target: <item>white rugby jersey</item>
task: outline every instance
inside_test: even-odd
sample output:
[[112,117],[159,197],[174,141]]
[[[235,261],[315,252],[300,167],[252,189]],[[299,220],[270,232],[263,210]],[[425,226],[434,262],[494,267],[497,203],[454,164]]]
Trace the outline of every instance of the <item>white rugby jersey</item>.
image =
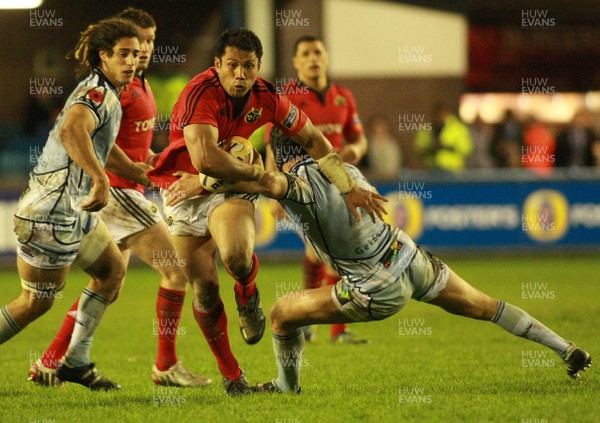
[[[359,209],[361,220],[357,222],[345,202],[344,195],[321,173],[316,163],[310,158],[296,164],[289,172],[299,178],[288,175],[289,187],[284,199],[278,200],[288,214],[300,236],[313,247],[319,257],[341,276],[346,276],[350,282],[357,283],[367,278],[375,268],[376,264],[381,262],[386,268],[393,264],[394,273],[403,272],[414,256],[416,249],[414,242],[400,229],[392,228],[386,223],[378,219],[374,223],[363,209]],[[351,165],[345,164],[348,171],[361,187],[368,190],[373,189],[358,169]],[[396,251],[389,251],[395,245],[394,241],[400,242]]]
[[[24,193],[21,204],[34,205],[36,216],[53,216],[49,220],[62,220],[62,218],[72,217],[80,212],[79,206],[86,201],[92,182],[90,175],[86,174],[68,155],[60,138],[60,131],[67,111],[75,104],[81,104],[89,108],[96,120],[96,129],[90,134],[95,154],[103,167],[118,135],[122,113],[117,90],[98,69],[80,82],[68,98],[63,109],[57,118],[35,167],[30,174],[29,189]],[[26,217],[31,215],[31,210],[17,210],[17,215]]]

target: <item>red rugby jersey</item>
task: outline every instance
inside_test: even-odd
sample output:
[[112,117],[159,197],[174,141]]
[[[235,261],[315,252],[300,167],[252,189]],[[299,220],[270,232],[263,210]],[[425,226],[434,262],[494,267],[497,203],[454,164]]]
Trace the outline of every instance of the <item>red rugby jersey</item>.
[[[136,76],[133,81],[120,95],[120,101],[123,113],[119,131],[117,136],[116,143],[133,162],[145,162],[148,157],[149,150],[153,139],[154,125],[157,114],[155,99],[151,89],[145,78]],[[130,189],[134,189],[144,193],[143,185],[121,177],[107,171],[111,187]]]
[[[336,84],[330,84],[323,94],[316,92],[298,80],[294,80],[283,87],[283,93],[306,114],[313,124],[324,134],[337,152],[344,144],[344,140],[352,139],[364,132],[357,110],[355,99],[349,90]],[[266,129],[269,136],[271,127]]]
[[155,168],[146,173],[151,180],[162,187],[167,187],[177,179],[171,174],[178,169],[197,174],[197,170],[193,166],[184,140],[183,129],[188,124],[208,124],[218,128],[218,139],[222,140],[234,136],[249,138],[254,131],[268,122],[272,122],[288,135],[294,135],[302,129],[306,122],[306,115],[289,101],[286,96],[277,93],[274,86],[262,78],[258,78],[247,95],[242,100],[246,102],[241,112],[235,116],[233,100],[221,85],[215,69],[212,67],[204,72],[195,76],[182,91],[175,105],[171,116],[169,145],[161,154]]

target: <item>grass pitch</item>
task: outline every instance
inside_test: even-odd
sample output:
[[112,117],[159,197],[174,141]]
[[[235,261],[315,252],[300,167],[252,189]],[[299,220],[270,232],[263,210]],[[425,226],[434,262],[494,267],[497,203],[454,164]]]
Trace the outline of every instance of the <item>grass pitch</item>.
[[[93,392],[73,383],[61,388],[41,388],[25,381],[30,362],[38,358],[56,333],[65,313],[88,279],[83,272],[72,272],[62,297],[48,313],[0,348],[0,422],[273,422],[462,422],[597,422],[600,418],[599,396],[600,384],[594,365],[577,381],[568,380],[562,362],[551,350],[508,334],[494,324],[452,316],[435,307],[413,302],[395,316],[381,322],[354,324],[352,330],[372,341],[369,345],[333,345],[328,340],[328,327],[319,326],[317,342],[306,345],[301,381],[302,395],[258,395],[234,399],[226,396],[214,360],[194,320],[189,292],[178,338],[178,354],[188,368],[214,379],[213,386],[201,389],[158,388],[151,382],[150,371],[156,354],[155,303],[159,278],[155,272],[142,268],[130,269],[120,299],[108,309],[94,342],[92,357],[100,371],[123,386],[121,392]],[[527,257],[521,258],[452,258],[445,261],[468,281],[489,294],[520,306],[558,333],[588,350],[596,360],[600,360],[600,306],[600,267],[597,257]],[[260,344],[247,347],[239,333],[230,277],[221,271],[222,295],[228,312],[231,346],[251,383],[267,381],[276,375],[269,328]],[[302,285],[300,264],[263,264],[259,271],[259,284],[265,312],[278,296],[290,295]],[[0,306],[19,294],[17,271],[1,271]]]

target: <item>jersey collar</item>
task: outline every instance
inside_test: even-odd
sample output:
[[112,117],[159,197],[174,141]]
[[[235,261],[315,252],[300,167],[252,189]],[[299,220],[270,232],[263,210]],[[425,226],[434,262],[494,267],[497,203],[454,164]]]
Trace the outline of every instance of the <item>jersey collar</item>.
[[137,75],[136,73],[135,78],[136,78],[140,80],[142,89],[145,91],[146,91],[146,82],[145,73],[143,72],[142,71],[141,75]]
[[94,68],[94,72],[98,75],[100,80],[104,82],[114,91],[115,95],[119,96],[119,94],[116,88],[103,73],[99,68]]
[[298,83],[300,87],[306,88],[317,96],[321,102],[321,103],[325,104],[327,95],[329,90],[331,87],[331,83],[328,77],[327,80],[327,84],[323,91],[318,91],[312,88],[306,84],[302,81],[298,79]]

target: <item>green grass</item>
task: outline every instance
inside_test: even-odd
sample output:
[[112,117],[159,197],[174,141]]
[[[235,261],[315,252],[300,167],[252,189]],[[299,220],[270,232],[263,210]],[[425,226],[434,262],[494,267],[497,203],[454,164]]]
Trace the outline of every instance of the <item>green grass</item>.
[[[193,318],[188,294],[178,342],[178,355],[190,369],[212,378],[216,382],[208,388],[194,390],[160,389],[151,383],[150,372],[156,349],[156,338],[153,334],[154,306],[159,278],[152,271],[134,268],[129,272],[121,298],[107,311],[94,343],[91,356],[101,371],[121,384],[124,389],[113,393],[94,393],[74,384],[59,388],[41,388],[25,381],[31,356],[36,358],[51,341],[67,309],[80,292],[87,279],[82,272],[73,272],[63,296],[53,309],[0,349],[0,422],[261,422],[437,422],[596,422],[600,415],[598,400],[600,385],[593,366],[578,382],[569,380],[560,361],[551,351],[528,341],[516,338],[490,323],[473,321],[450,315],[429,305],[412,302],[397,315],[380,322],[355,324],[352,330],[372,340],[369,345],[356,346],[332,345],[327,341],[328,327],[319,327],[317,343],[306,345],[301,395],[262,395],[233,399],[226,396],[213,358]],[[568,258],[527,256],[523,258],[453,258],[446,261],[464,278],[487,293],[522,307],[554,330],[596,354],[600,349],[599,308],[600,284],[598,258],[593,256]],[[268,329],[259,345],[245,346],[239,334],[230,278],[221,272],[224,300],[229,316],[230,337],[233,350],[252,383],[270,380],[276,373]],[[301,276],[300,265],[264,264],[259,274],[259,284],[266,312],[280,290],[298,286]],[[0,305],[12,300],[20,291],[15,271],[0,272]],[[523,299],[522,283],[546,283],[545,293],[553,292],[554,299]],[[399,326],[420,318],[428,335],[416,336],[400,335]],[[542,354],[535,367],[523,367],[522,354]]]

